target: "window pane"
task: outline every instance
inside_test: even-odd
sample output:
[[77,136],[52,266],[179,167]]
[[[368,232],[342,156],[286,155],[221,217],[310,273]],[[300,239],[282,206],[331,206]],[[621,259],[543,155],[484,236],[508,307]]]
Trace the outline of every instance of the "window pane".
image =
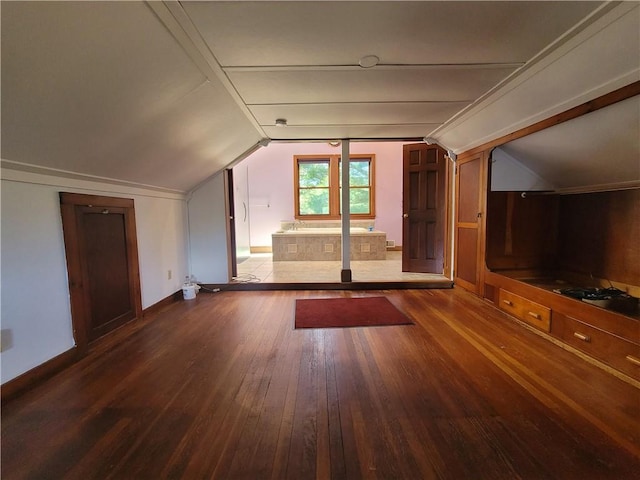
[[350,186],[369,186],[370,184],[369,177],[370,179],[370,165],[369,161],[351,161],[349,170],[350,182]]
[[329,187],[329,162],[311,162],[301,161],[299,164],[299,187]]
[[[370,214],[370,188],[357,188],[355,189],[351,189],[349,193],[350,195],[350,214]],[[340,197],[340,214],[342,214],[342,197]]]
[[353,214],[370,214],[369,203],[370,192],[368,188],[355,188],[350,190],[350,212]]
[[329,214],[329,190],[324,188],[312,189],[301,189],[299,201],[300,209],[299,215],[312,215]]
[[[350,186],[370,186],[370,160],[351,160],[349,167]],[[340,185],[341,187],[342,175],[342,161],[339,164],[339,171]]]

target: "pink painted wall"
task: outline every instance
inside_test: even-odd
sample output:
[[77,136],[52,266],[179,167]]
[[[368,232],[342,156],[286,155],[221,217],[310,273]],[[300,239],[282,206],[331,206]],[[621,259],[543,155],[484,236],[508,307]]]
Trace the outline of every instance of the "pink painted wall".
[[[294,221],[293,155],[310,154],[341,154],[341,147],[332,147],[326,143],[272,143],[267,148],[262,148],[243,161],[240,165],[247,166],[248,176],[250,242],[252,246],[271,246],[271,233],[279,229],[281,221]],[[375,154],[376,210],[375,229],[387,232],[387,239],[395,241],[398,246],[402,245],[402,142],[352,142],[350,148],[351,154]]]

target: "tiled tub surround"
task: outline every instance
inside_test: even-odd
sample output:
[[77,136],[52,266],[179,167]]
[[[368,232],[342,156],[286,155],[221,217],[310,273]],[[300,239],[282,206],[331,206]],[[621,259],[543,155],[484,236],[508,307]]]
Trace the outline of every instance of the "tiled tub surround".
[[[282,227],[292,227],[272,234],[272,243],[273,261],[305,261],[316,260],[320,261],[341,260],[341,229],[339,224],[325,224],[311,223],[295,224],[294,230],[292,222],[283,222]],[[352,225],[350,229],[350,260],[386,260],[386,233],[375,230],[369,231],[369,222],[362,225]]]

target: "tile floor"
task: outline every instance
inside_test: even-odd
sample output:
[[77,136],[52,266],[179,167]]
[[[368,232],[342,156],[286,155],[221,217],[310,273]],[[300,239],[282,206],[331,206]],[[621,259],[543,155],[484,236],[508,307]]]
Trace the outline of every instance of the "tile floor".
[[[341,270],[342,266],[341,261],[273,261],[271,253],[253,254],[237,265],[238,275],[234,282],[259,283],[334,282],[340,282]],[[383,282],[396,281],[419,281],[440,280],[447,279],[443,275],[402,272],[402,251],[387,251],[387,260],[351,261],[352,278],[354,282],[364,282],[379,281]]]

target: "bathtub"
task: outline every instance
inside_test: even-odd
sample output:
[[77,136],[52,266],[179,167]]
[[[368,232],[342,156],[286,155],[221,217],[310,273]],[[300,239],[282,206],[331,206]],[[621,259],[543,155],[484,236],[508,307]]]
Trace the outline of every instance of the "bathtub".
[[[301,228],[298,228],[294,230],[286,230],[281,232],[281,233],[297,235],[312,234],[329,235],[333,235],[337,234],[341,236],[342,230],[340,227],[305,227]],[[369,233],[369,229],[362,227],[350,227],[350,234],[363,233]]]
[[[273,261],[341,261],[342,237],[342,229],[338,227],[303,227],[298,229],[280,230],[272,234],[272,245]],[[370,230],[364,227],[350,227],[350,260],[386,260],[386,233],[378,230]]]

